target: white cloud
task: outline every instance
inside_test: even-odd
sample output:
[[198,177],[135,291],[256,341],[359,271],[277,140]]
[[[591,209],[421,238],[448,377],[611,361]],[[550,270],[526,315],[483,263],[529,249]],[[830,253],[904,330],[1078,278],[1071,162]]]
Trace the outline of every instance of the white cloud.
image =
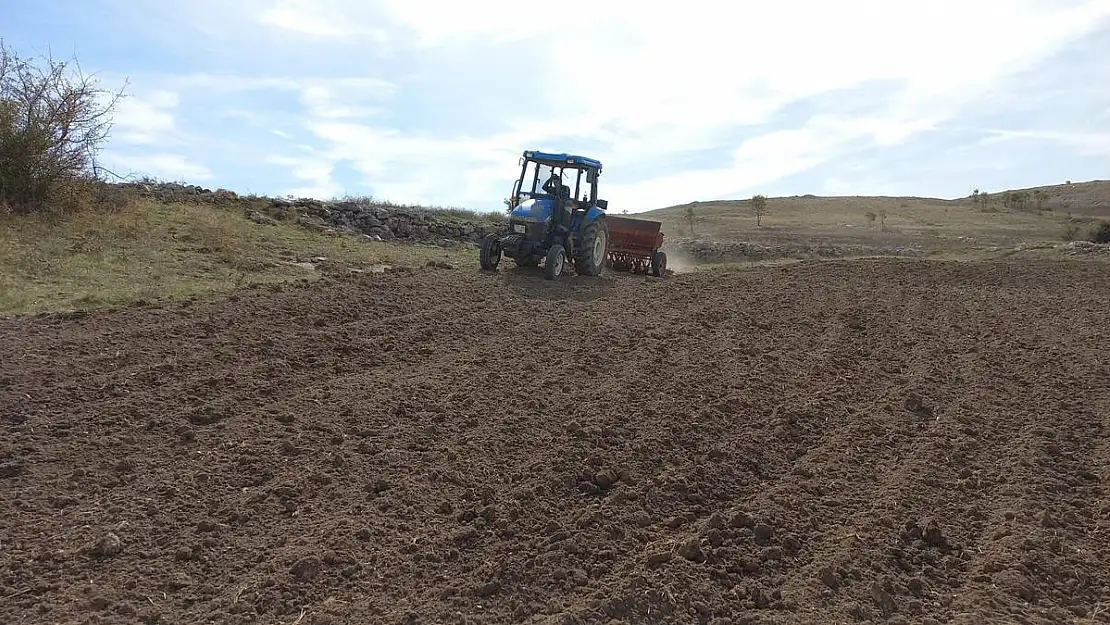
[[[297,113],[282,111],[258,94],[251,95],[258,126],[315,143],[313,150],[266,159],[305,183],[296,189],[325,195],[338,193],[337,171],[347,163],[382,197],[401,202],[437,202],[497,209],[517,171],[517,156],[527,148],[582,152],[605,161],[604,194],[614,207],[645,209],[699,198],[726,197],[761,192],[783,178],[840,161],[864,149],[895,147],[940,127],[988,99],[1007,77],[1042,61],[1105,22],[1110,13],[1110,0],[846,0],[836,3],[819,0],[759,1],[690,0],[647,10],[641,1],[612,0],[588,6],[477,0],[463,4],[426,0],[243,0],[236,4],[202,0],[192,12],[214,38],[226,43],[226,58],[249,58],[235,75],[189,74],[168,84],[167,91],[216,97],[279,89],[296,95]],[[504,89],[428,90],[413,96],[413,75],[434,81],[452,71],[497,73]],[[150,138],[173,130],[172,103],[132,111],[133,138]],[[480,131],[436,123],[460,109],[497,111]],[[1048,127],[1041,136],[1096,155],[1100,139]],[[720,159],[678,163],[674,157],[711,151]],[[249,76],[260,67],[272,68],[267,76]],[[277,47],[287,56],[267,64]],[[504,66],[485,68],[491,58]]]
[[148,93],[126,97],[118,102],[114,115],[113,138],[131,144],[144,145],[165,144],[180,139],[173,112],[179,105],[179,97],[176,92],[157,90]]
[[[376,112],[334,105],[335,92],[321,86],[304,90],[304,100],[313,117],[307,127],[329,146],[323,152],[330,162],[349,161],[376,187],[401,194],[397,201],[446,199],[495,205],[516,172],[515,159],[524,148],[570,149],[583,140],[601,141],[605,147],[591,153],[607,163],[608,197],[617,205],[645,209],[696,197],[717,197],[748,191],[840,157],[863,145],[894,146],[949,119],[1005,76],[1038,61],[1096,25],[1110,13],[1109,1],[1074,2],[1023,0],[938,0],[929,3],[887,0],[736,2],[694,0],[647,12],[639,1],[614,0],[584,9],[494,0],[455,4],[415,0],[386,0],[371,6],[336,0],[303,0],[282,4],[286,22],[263,18],[269,24],[288,29],[298,26],[338,35],[386,29],[391,46],[466,54],[470,46],[512,42],[542,52],[543,64],[528,71],[532,77],[549,70],[555,88],[545,91],[523,82],[535,96],[506,121],[505,131],[485,136],[428,136],[369,125],[339,124],[320,120]],[[881,81],[898,89],[888,102],[857,102],[864,112],[833,109],[789,129],[758,134],[736,145],[725,133],[739,126],[763,124],[788,105],[835,90],[866,86]],[[722,148],[729,157],[717,166],[635,182],[637,169],[681,151]],[[499,94],[467,94],[480,101]]]
[[275,6],[270,6],[258,14],[258,21],[277,28],[315,37],[328,38],[365,37],[379,43],[385,42],[389,38],[385,30],[373,27],[371,22],[347,18],[348,9],[353,3],[320,2],[315,0],[279,0]]
[[265,161],[273,164],[290,167],[292,176],[309,184],[284,189],[281,194],[301,197],[329,198],[339,194],[340,188],[333,178],[333,165],[330,160],[317,153],[311,148],[307,146],[300,146],[305,155],[293,157],[278,155],[267,156]]

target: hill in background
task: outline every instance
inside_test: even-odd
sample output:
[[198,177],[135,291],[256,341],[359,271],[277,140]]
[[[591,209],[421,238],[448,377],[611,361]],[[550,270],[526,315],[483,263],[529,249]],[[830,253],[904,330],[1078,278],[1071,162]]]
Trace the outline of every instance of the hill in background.
[[921,197],[817,196],[812,195],[766,198],[765,212],[757,222],[752,199],[694,202],[640,213],[633,216],[663,221],[663,230],[674,245],[689,245],[689,239],[746,243],[759,246],[812,247],[873,249],[876,253],[894,250],[914,250],[922,254],[1046,245],[1084,238],[1102,219],[1110,218],[1110,181],[1096,181],[1012,190],[951,200]]

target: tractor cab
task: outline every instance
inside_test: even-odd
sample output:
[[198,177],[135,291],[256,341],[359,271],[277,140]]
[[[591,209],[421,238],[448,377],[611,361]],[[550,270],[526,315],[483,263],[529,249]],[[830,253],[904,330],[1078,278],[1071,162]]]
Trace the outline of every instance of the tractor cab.
[[[513,187],[509,202],[511,212],[528,201],[542,199],[545,204],[553,200],[575,207],[584,207],[588,205],[597,205],[603,210],[608,206],[606,201],[597,199],[598,181],[602,167],[600,161],[583,156],[526,151],[520,160],[521,172]],[[573,181],[573,193],[570,185]]]
[[482,242],[482,267],[488,269],[495,269],[502,255],[512,257],[520,266],[536,266],[545,261],[545,275],[550,278],[558,276],[566,262],[572,262],[578,274],[599,275],[607,250],[608,234],[604,220],[607,201],[598,199],[598,183],[602,165],[599,160],[571,154],[525,151],[520,160],[520,173],[513,186],[509,201],[507,232],[500,235],[492,235]]

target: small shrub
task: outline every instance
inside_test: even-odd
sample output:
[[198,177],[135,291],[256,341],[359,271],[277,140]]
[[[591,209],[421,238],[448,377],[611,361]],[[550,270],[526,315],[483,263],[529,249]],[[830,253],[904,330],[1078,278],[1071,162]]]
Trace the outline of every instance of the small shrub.
[[1088,240],[1095,243],[1104,244],[1110,244],[1110,221],[1103,221],[1094,228],[1093,228],[1089,235]]
[[1069,219],[1069,221],[1065,224],[1065,228],[1062,237],[1064,241],[1069,242],[1075,241],[1079,233],[1080,228],[1074,221]]

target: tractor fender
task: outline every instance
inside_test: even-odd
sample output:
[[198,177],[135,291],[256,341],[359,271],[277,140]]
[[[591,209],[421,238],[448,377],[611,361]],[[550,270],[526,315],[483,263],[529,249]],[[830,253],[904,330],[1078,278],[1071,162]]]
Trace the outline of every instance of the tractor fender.
[[572,231],[578,232],[584,227],[601,219],[605,216],[605,211],[595,206],[588,209],[585,213],[576,213],[572,223]]

